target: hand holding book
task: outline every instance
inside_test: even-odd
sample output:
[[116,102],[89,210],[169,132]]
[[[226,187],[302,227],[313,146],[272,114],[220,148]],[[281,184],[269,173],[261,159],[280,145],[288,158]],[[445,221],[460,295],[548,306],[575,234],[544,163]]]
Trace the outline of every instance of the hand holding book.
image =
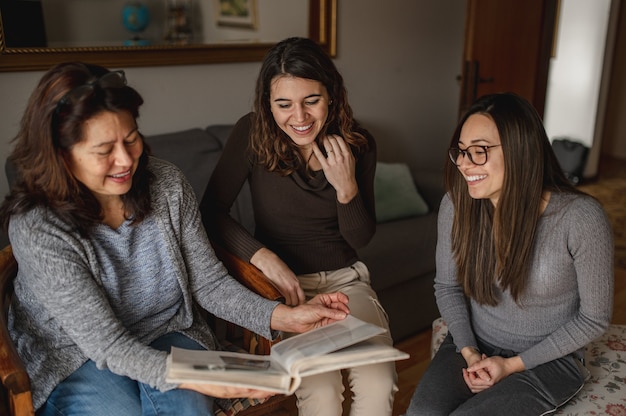
[[263,399],[267,399],[279,393],[242,387],[204,383],[181,383],[178,388],[192,390],[211,397],[229,399],[238,398]]

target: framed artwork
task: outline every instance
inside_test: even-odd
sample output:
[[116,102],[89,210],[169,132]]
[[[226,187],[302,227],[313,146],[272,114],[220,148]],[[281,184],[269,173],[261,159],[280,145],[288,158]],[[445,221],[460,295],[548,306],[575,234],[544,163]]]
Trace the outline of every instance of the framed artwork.
[[257,25],[257,9],[256,0],[215,0],[217,8],[217,24],[220,26],[229,26],[256,29]]

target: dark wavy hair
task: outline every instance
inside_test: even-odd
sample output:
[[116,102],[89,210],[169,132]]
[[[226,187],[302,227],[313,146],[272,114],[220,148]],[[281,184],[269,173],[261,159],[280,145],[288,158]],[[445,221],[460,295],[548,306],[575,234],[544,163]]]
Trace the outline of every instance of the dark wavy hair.
[[[90,227],[103,221],[102,207],[91,191],[74,177],[67,162],[70,149],[82,139],[82,129],[85,122],[103,111],[119,112],[126,111],[137,120],[143,99],[136,90],[126,85],[111,87],[97,83],[110,70],[100,66],[77,62],[56,64],[44,74],[30,97],[17,135],[13,140],[15,147],[9,158],[17,171],[17,180],[0,208],[0,220],[6,230],[11,215],[25,212],[37,206],[45,207],[86,235]],[[129,192],[122,197],[126,213],[136,222],[142,221],[151,210],[149,186],[153,178],[146,166],[149,150],[145,145]],[[77,91],[81,92],[79,99],[66,103],[68,95]]]
[[318,43],[308,38],[290,37],[276,44],[265,56],[256,84],[253,124],[250,142],[252,151],[258,162],[269,170],[285,175],[306,167],[306,162],[302,157],[296,146],[286,133],[281,130],[274,120],[271,110],[270,95],[271,84],[276,76],[288,75],[320,82],[326,89],[330,98],[329,114],[325,124],[316,140],[320,140],[328,134],[336,134],[342,137],[350,146],[353,152],[359,154],[367,150],[369,146],[365,130],[361,128],[353,117],[352,110],[348,102],[346,89],[342,77],[329,56]]
[[540,117],[534,107],[522,97],[512,93],[502,93],[484,96],[475,101],[459,122],[451,141],[451,147],[457,147],[462,127],[471,115],[480,114],[487,116],[495,123],[500,137],[504,161],[504,178],[501,193],[495,208],[489,199],[474,199],[470,197],[465,180],[453,162],[447,158],[444,177],[445,187],[453,201],[455,213],[452,230],[452,248],[458,271],[458,280],[467,295],[482,304],[496,305],[498,301],[495,289],[498,285],[503,290],[509,290],[517,303],[525,289],[540,211],[542,191],[574,193],[581,193],[566,178],[553,151]]

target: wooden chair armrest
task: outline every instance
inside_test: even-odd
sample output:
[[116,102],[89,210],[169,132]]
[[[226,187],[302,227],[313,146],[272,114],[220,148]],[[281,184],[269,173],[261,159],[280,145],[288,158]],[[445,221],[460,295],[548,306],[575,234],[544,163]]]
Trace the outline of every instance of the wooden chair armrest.
[[[283,296],[263,273],[256,267],[250,263],[242,259],[213,241],[211,243],[217,256],[229,272],[229,274],[249,289],[254,292],[267,299],[282,302],[286,301]],[[281,337],[272,341],[245,329],[241,329],[241,338],[240,346],[251,354],[264,355],[268,355],[273,344],[280,341]],[[226,323],[227,333],[226,337],[229,342],[235,342],[237,329],[234,324]]]
[[282,295],[270,281],[257,267],[235,255],[218,244],[212,241],[212,245],[217,256],[227,269],[231,275],[247,288],[265,298],[282,302],[286,301]]
[[17,394],[30,391],[30,384],[28,375],[22,362],[8,333],[6,320],[4,316],[0,316],[0,379],[2,383],[9,392],[13,394]]
[[[227,269],[229,274],[250,290],[267,299],[285,302],[284,298],[268,279],[258,268],[227,250],[215,242],[210,241],[217,256]],[[273,341],[267,339],[246,329],[236,327],[233,323],[226,323],[227,331],[227,341],[237,344],[249,353],[260,355],[270,354],[271,346],[280,340],[280,338]],[[270,415],[283,415],[292,414],[291,410],[295,405],[288,406],[293,399],[288,396],[277,395],[265,402],[248,407],[251,402],[245,401],[245,409],[236,415],[254,416]],[[236,342],[235,332],[240,332],[241,342]],[[216,415],[221,416],[232,413],[218,411]]]
[[7,314],[10,301],[10,295],[12,292],[12,282],[17,272],[17,263],[13,257],[11,247],[7,246],[0,253],[0,370],[0,380],[7,391],[12,415],[33,415],[34,413],[32,402],[31,389],[30,383],[28,375],[9,334],[7,324]]

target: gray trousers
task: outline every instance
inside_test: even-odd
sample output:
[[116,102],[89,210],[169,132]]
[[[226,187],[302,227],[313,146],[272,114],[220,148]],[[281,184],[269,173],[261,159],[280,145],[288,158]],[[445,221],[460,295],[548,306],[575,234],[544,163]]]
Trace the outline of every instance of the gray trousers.
[[[554,412],[572,398],[582,387],[588,372],[577,358],[571,355],[549,362],[529,370],[512,374],[490,388],[477,394],[472,393],[466,385],[462,375],[462,369],[467,367],[465,360],[457,351],[451,335],[448,334],[417,386],[405,416],[472,415],[482,416],[495,415],[517,416],[546,415]],[[488,356],[498,355],[507,358],[518,354],[511,351],[504,351],[479,341],[479,348]]]

